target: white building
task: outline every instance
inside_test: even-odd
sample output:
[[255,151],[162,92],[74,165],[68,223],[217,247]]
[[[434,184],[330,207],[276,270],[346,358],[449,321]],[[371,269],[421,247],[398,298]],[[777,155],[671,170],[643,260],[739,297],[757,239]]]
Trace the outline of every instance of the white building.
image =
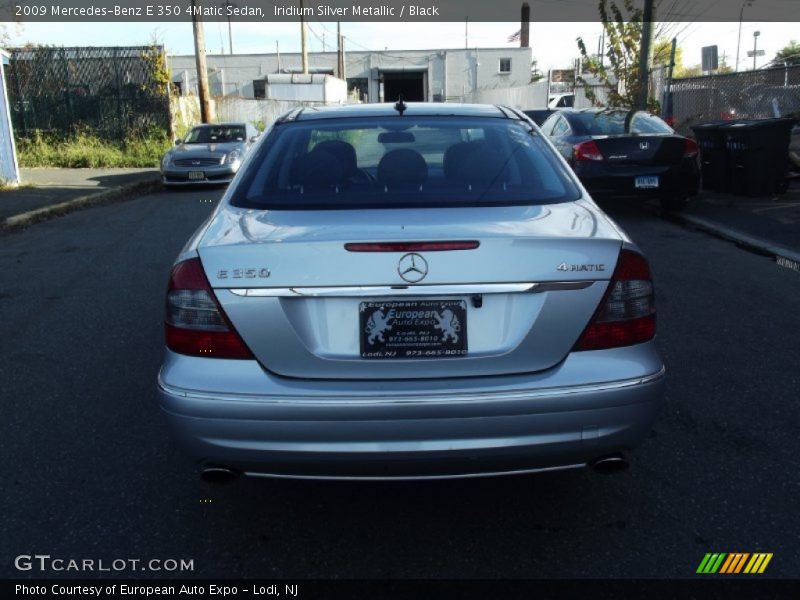
[[[366,102],[394,101],[401,93],[406,101],[459,101],[468,95],[483,91],[528,85],[530,81],[532,56],[530,47],[513,48],[489,48],[365,51],[348,51],[345,55],[345,74],[349,89],[357,94],[359,100]],[[247,98],[267,98],[267,76],[279,73],[301,73],[301,55],[297,53],[279,54],[206,55],[211,96],[239,96]],[[173,84],[179,88],[182,94],[196,93],[197,83],[194,55],[173,55],[168,58]],[[309,53],[309,73],[335,75],[337,52]]]

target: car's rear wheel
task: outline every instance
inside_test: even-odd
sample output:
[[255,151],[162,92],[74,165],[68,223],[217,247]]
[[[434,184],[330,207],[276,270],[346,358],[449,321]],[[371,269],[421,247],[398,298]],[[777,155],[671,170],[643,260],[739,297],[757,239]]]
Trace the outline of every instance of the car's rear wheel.
[[688,204],[689,198],[687,197],[682,197],[664,197],[660,199],[660,203],[663,210],[672,212],[676,212],[684,210]]

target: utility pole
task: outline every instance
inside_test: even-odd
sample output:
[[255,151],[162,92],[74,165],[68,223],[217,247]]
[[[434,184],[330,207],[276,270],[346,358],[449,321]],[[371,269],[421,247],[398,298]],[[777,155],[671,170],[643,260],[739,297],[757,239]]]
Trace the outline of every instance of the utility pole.
[[[229,35],[229,54],[233,55],[232,31],[232,27],[230,13],[226,9],[227,16]],[[232,4],[231,4],[230,0],[226,0],[225,3],[227,9],[229,9]]]
[[300,13],[301,35],[301,50],[302,72],[304,74],[308,74],[309,70],[308,63],[306,22],[303,14],[304,10],[304,4],[303,0],[300,0]]
[[342,36],[342,23],[336,20],[336,76],[340,79],[344,79],[344,39]]
[[469,19],[470,18],[466,17],[465,22],[465,50],[468,49],[468,29]]
[[276,46],[277,66],[277,73],[281,73],[282,69],[281,68],[281,60],[279,46],[279,42],[280,41],[276,40]]
[[346,58],[345,51],[345,37],[340,35],[341,43],[341,79],[346,80],[346,67],[345,56]]
[[642,30],[641,51],[639,65],[639,96],[636,108],[642,110],[646,110],[649,94],[649,63],[652,32],[652,26],[654,14],[654,4],[653,0],[645,0],[643,15]]
[[203,23],[199,13],[202,9],[201,0],[191,0],[193,33],[194,40],[199,99],[201,116],[202,123],[210,123],[213,119],[210,103],[206,61],[206,56]]

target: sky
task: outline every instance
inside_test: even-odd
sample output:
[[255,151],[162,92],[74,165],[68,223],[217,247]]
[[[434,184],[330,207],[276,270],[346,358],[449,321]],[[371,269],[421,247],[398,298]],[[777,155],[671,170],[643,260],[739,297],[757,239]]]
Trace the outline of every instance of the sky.
[[[5,24],[13,46],[30,42],[40,44],[72,46],[140,45],[149,43],[155,35],[171,54],[194,54],[191,23],[149,23],[49,23]],[[463,48],[465,44],[465,23],[417,23],[413,25],[393,23],[366,23],[346,22],[341,24],[347,50],[394,50],[440,48]],[[531,48],[540,69],[570,68],[579,54],[575,40],[579,36],[583,37],[589,50],[596,49],[602,26],[598,23],[531,23]],[[679,45],[683,48],[684,64],[689,66],[700,63],[702,46],[719,45],[719,58],[725,57],[731,67],[735,61],[739,23],[735,22],[719,23],[670,23],[666,32],[669,37],[677,36]],[[297,23],[262,23],[234,22],[232,28],[234,53],[274,53],[277,41],[281,52],[297,52],[300,48],[300,29]],[[752,68],[752,58],[746,58],[746,52],[753,49],[753,31],[760,31],[758,47],[765,50],[765,56],[758,58],[757,66],[762,66],[774,57],[775,53],[792,40],[800,40],[800,23],[767,23],[745,22],[741,27],[740,70]],[[477,22],[469,24],[466,43],[471,47],[514,47],[519,43],[508,43],[507,38],[519,29],[519,23],[496,23]],[[310,22],[309,50],[314,52],[323,50],[323,39],[327,50],[334,50],[336,23]],[[205,22],[207,53],[228,53],[228,28],[226,22]]]

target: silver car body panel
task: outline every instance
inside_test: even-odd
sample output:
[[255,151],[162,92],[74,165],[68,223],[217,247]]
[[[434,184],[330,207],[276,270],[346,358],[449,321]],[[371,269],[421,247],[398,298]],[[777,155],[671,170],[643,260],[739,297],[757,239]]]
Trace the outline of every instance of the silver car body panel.
[[[616,229],[589,203],[566,203],[545,206],[432,209],[423,210],[257,211],[228,207],[217,214],[198,243],[198,253],[219,301],[244,340],[266,368],[285,377],[368,379],[493,375],[536,371],[551,367],[565,357],[594,312],[606,288],[622,243]],[[447,298],[467,301],[468,358],[361,361],[358,322],[360,298],[354,293],[333,293],[323,288],[373,287],[386,289],[385,298]],[[401,278],[397,266],[404,252],[347,252],[345,242],[375,242],[400,240],[479,240],[481,246],[471,251],[421,252],[429,265],[427,276],[420,284],[410,285]],[[588,281],[598,284],[567,290],[553,288],[531,295],[530,285]],[[603,271],[558,270],[562,264],[602,266]],[[474,294],[485,294],[479,309],[468,304]],[[505,292],[486,294],[485,289],[503,285]],[[362,297],[375,297],[373,290]]]

